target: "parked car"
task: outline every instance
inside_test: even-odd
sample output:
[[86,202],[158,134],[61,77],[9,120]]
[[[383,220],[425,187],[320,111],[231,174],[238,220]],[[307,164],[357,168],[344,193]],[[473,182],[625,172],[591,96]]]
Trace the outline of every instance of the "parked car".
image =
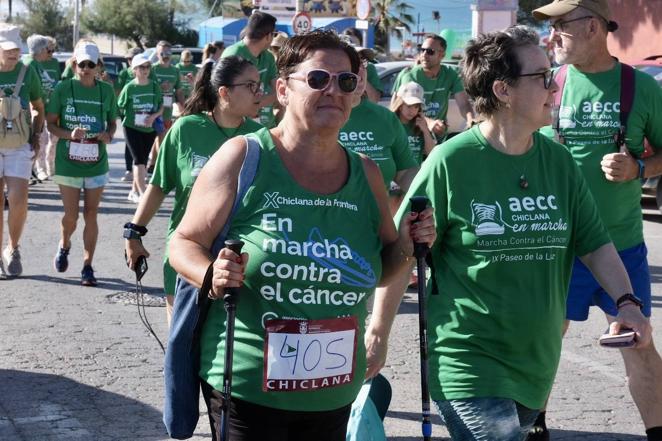
[[[636,68],[651,75],[658,83],[662,88],[662,55],[654,55],[632,64]],[[642,191],[645,195],[654,196],[659,210],[662,212],[662,180],[660,176],[644,179],[642,185]],[[652,155],[653,151],[651,145],[646,145],[645,157]]]
[[[383,87],[383,94],[379,104],[389,108],[392,97],[392,88],[399,73],[404,69],[413,65],[413,61],[408,60],[404,61],[382,62],[375,65]],[[466,121],[461,115],[455,99],[450,97],[447,118],[449,129],[449,134],[455,134],[463,131],[466,127]]]
[[[202,59],[203,52],[201,48],[191,47],[174,46],[171,48],[172,56],[171,64],[174,65],[178,63],[182,52],[185,50],[189,50],[192,54],[193,58],[193,62],[196,66],[200,67],[203,60]],[[158,60],[156,54],[156,48],[146,48],[144,53],[148,56],[150,60],[155,64]]]

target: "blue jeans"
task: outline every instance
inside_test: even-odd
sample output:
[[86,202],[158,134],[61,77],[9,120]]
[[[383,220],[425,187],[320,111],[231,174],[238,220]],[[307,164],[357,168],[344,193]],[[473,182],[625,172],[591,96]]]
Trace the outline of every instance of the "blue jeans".
[[539,414],[539,410],[530,409],[511,399],[492,397],[479,398],[457,399],[435,402],[453,441],[521,441],[525,439],[529,430]]

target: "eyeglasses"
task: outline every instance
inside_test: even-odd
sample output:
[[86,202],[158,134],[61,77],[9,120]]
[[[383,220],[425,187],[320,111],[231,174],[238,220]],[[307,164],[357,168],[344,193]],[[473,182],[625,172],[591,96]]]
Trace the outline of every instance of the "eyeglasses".
[[589,16],[583,16],[578,18],[565,21],[558,21],[549,25],[548,29],[551,34],[552,31],[559,32],[565,32],[565,26],[566,24],[578,21],[593,18],[595,17],[593,16],[587,15]]
[[517,76],[520,77],[525,77],[542,76],[543,78],[543,84],[545,89],[549,89],[551,87],[553,80],[553,71],[550,69],[543,72],[526,74],[521,74]]
[[435,55],[437,51],[435,49],[419,47],[418,50],[419,53],[425,53],[425,55],[432,56],[434,56]]
[[141,65],[137,66],[138,69],[145,70],[149,70],[151,67],[151,65],[147,64],[145,65]]
[[357,88],[359,80],[359,76],[351,72],[331,73],[325,70],[320,69],[317,69],[306,72],[304,78],[291,75],[288,78],[306,82],[307,86],[316,91],[323,91],[327,89],[335,77],[339,88],[343,93],[353,93]]
[[78,68],[82,69],[85,68],[93,69],[96,67],[96,63],[92,62],[93,61],[85,60],[87,61],[83,61],[77,64]]
[[248,82],[238,83],[227,85],[227,87],[234,87],[243,86],[247,88],[253,95],[257,95],[258,93],[262,93],[262,87],[260,83],[252,81],[246,81]]

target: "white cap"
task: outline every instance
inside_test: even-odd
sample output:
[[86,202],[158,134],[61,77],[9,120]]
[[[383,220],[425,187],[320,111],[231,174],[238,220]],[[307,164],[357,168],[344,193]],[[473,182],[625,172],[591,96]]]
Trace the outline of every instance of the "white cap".
[[408,82],[408,83],[401,85],[397,92],[397,96],[401,98],[407,105],[412,105],[419,104],[424,105],[425,102],[424,97],[424,90],[422,86],[415,82]]
[[4,50],[20,49],[21,45],[20,34],[20,30],[17,26],[9,25],[5,25],[0,28],[0,48]]
[[145,64],[150,64],[151,66],[151,62],[149,58],[146,54],[142,53],[141,54],[135,55],[132,59],[131,64],[131,68],[134,69]]
[[74,52],[74,56],[76,63],[80,63],[83,61],[90,61],[96,64],[99,62],[99,50],[96,44],[92,43],[82,43],[76,47]]

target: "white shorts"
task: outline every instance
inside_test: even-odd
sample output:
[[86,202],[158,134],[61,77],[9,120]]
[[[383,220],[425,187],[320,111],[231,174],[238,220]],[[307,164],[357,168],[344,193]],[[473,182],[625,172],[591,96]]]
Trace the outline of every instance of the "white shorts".
[[94,189],[104,187],[109,181],[109,175],[107,173],[101,175],[89,177],[74,177],[59,175],[54,175],[53,180],[56,184],[80,189]]
[[32,166],[34,153],[31,148],[31,144],[25,144],[17,149],[9,150],[0,149],[0,178],[7,177],[14,177],[28,180],[30,178],[32,171]]

